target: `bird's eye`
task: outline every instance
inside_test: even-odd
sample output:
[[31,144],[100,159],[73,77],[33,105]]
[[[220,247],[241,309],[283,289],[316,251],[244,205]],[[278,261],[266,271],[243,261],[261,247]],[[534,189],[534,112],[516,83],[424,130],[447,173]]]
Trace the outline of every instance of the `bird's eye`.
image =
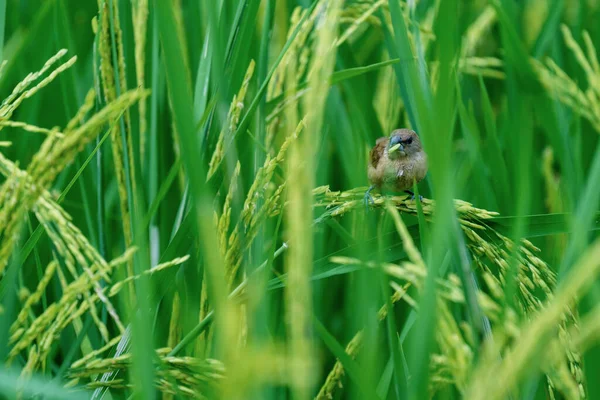
[[412,142],[412,137],[409,138],[404,141],[405,144],[410,145]]

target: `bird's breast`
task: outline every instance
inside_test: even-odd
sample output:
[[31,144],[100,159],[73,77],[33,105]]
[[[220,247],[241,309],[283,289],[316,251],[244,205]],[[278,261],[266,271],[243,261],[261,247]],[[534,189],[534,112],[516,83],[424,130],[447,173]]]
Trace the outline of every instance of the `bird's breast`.
[[426,174],[427,170],[427,158],[420,152],[407,157],[403,157],[396,160],[388,160],[384,168],[383,175],[383,185],[386,189],[396,191],[403,191],[412,188],[414,182],[418,182],[422,180]]

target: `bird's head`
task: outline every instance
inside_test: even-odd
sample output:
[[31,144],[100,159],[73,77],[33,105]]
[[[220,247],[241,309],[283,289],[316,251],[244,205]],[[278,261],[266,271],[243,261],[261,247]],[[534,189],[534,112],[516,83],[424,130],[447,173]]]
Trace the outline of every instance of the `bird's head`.
[[390,137],[387,149],[388,155],[391,159],[397,159],[401,157],[409,156],[422,150],[422,146],[419,137],[415,131],[408,129],[398,129],[393,131]]

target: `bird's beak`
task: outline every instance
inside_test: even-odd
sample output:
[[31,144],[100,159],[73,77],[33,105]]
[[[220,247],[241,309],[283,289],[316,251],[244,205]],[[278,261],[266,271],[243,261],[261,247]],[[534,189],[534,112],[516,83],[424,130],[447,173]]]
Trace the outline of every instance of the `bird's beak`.
[[402,151],[404,150],[404,146],[400,143],[397,144],[393,146],[388,150],[388,154],[390,154],[398,150],[398,149]]

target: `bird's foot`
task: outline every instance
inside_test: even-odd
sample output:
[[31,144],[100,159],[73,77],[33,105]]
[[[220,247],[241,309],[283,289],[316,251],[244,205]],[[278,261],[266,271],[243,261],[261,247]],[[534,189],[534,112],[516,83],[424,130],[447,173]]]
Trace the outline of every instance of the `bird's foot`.
[[[411,195],[411,200],[415,200],[415,195],[412,191],[408,190],[405,190],[405,192]],[[419,195],[419,200],[421,201],[423,200],[423,196],[421,195]]]
[[368,213],[369,207],[369,205],[374,206],[375,204],[373,197],[370,193],[374,186],[371,186],[366,192],[364,196],[364,201],[365,207]]

